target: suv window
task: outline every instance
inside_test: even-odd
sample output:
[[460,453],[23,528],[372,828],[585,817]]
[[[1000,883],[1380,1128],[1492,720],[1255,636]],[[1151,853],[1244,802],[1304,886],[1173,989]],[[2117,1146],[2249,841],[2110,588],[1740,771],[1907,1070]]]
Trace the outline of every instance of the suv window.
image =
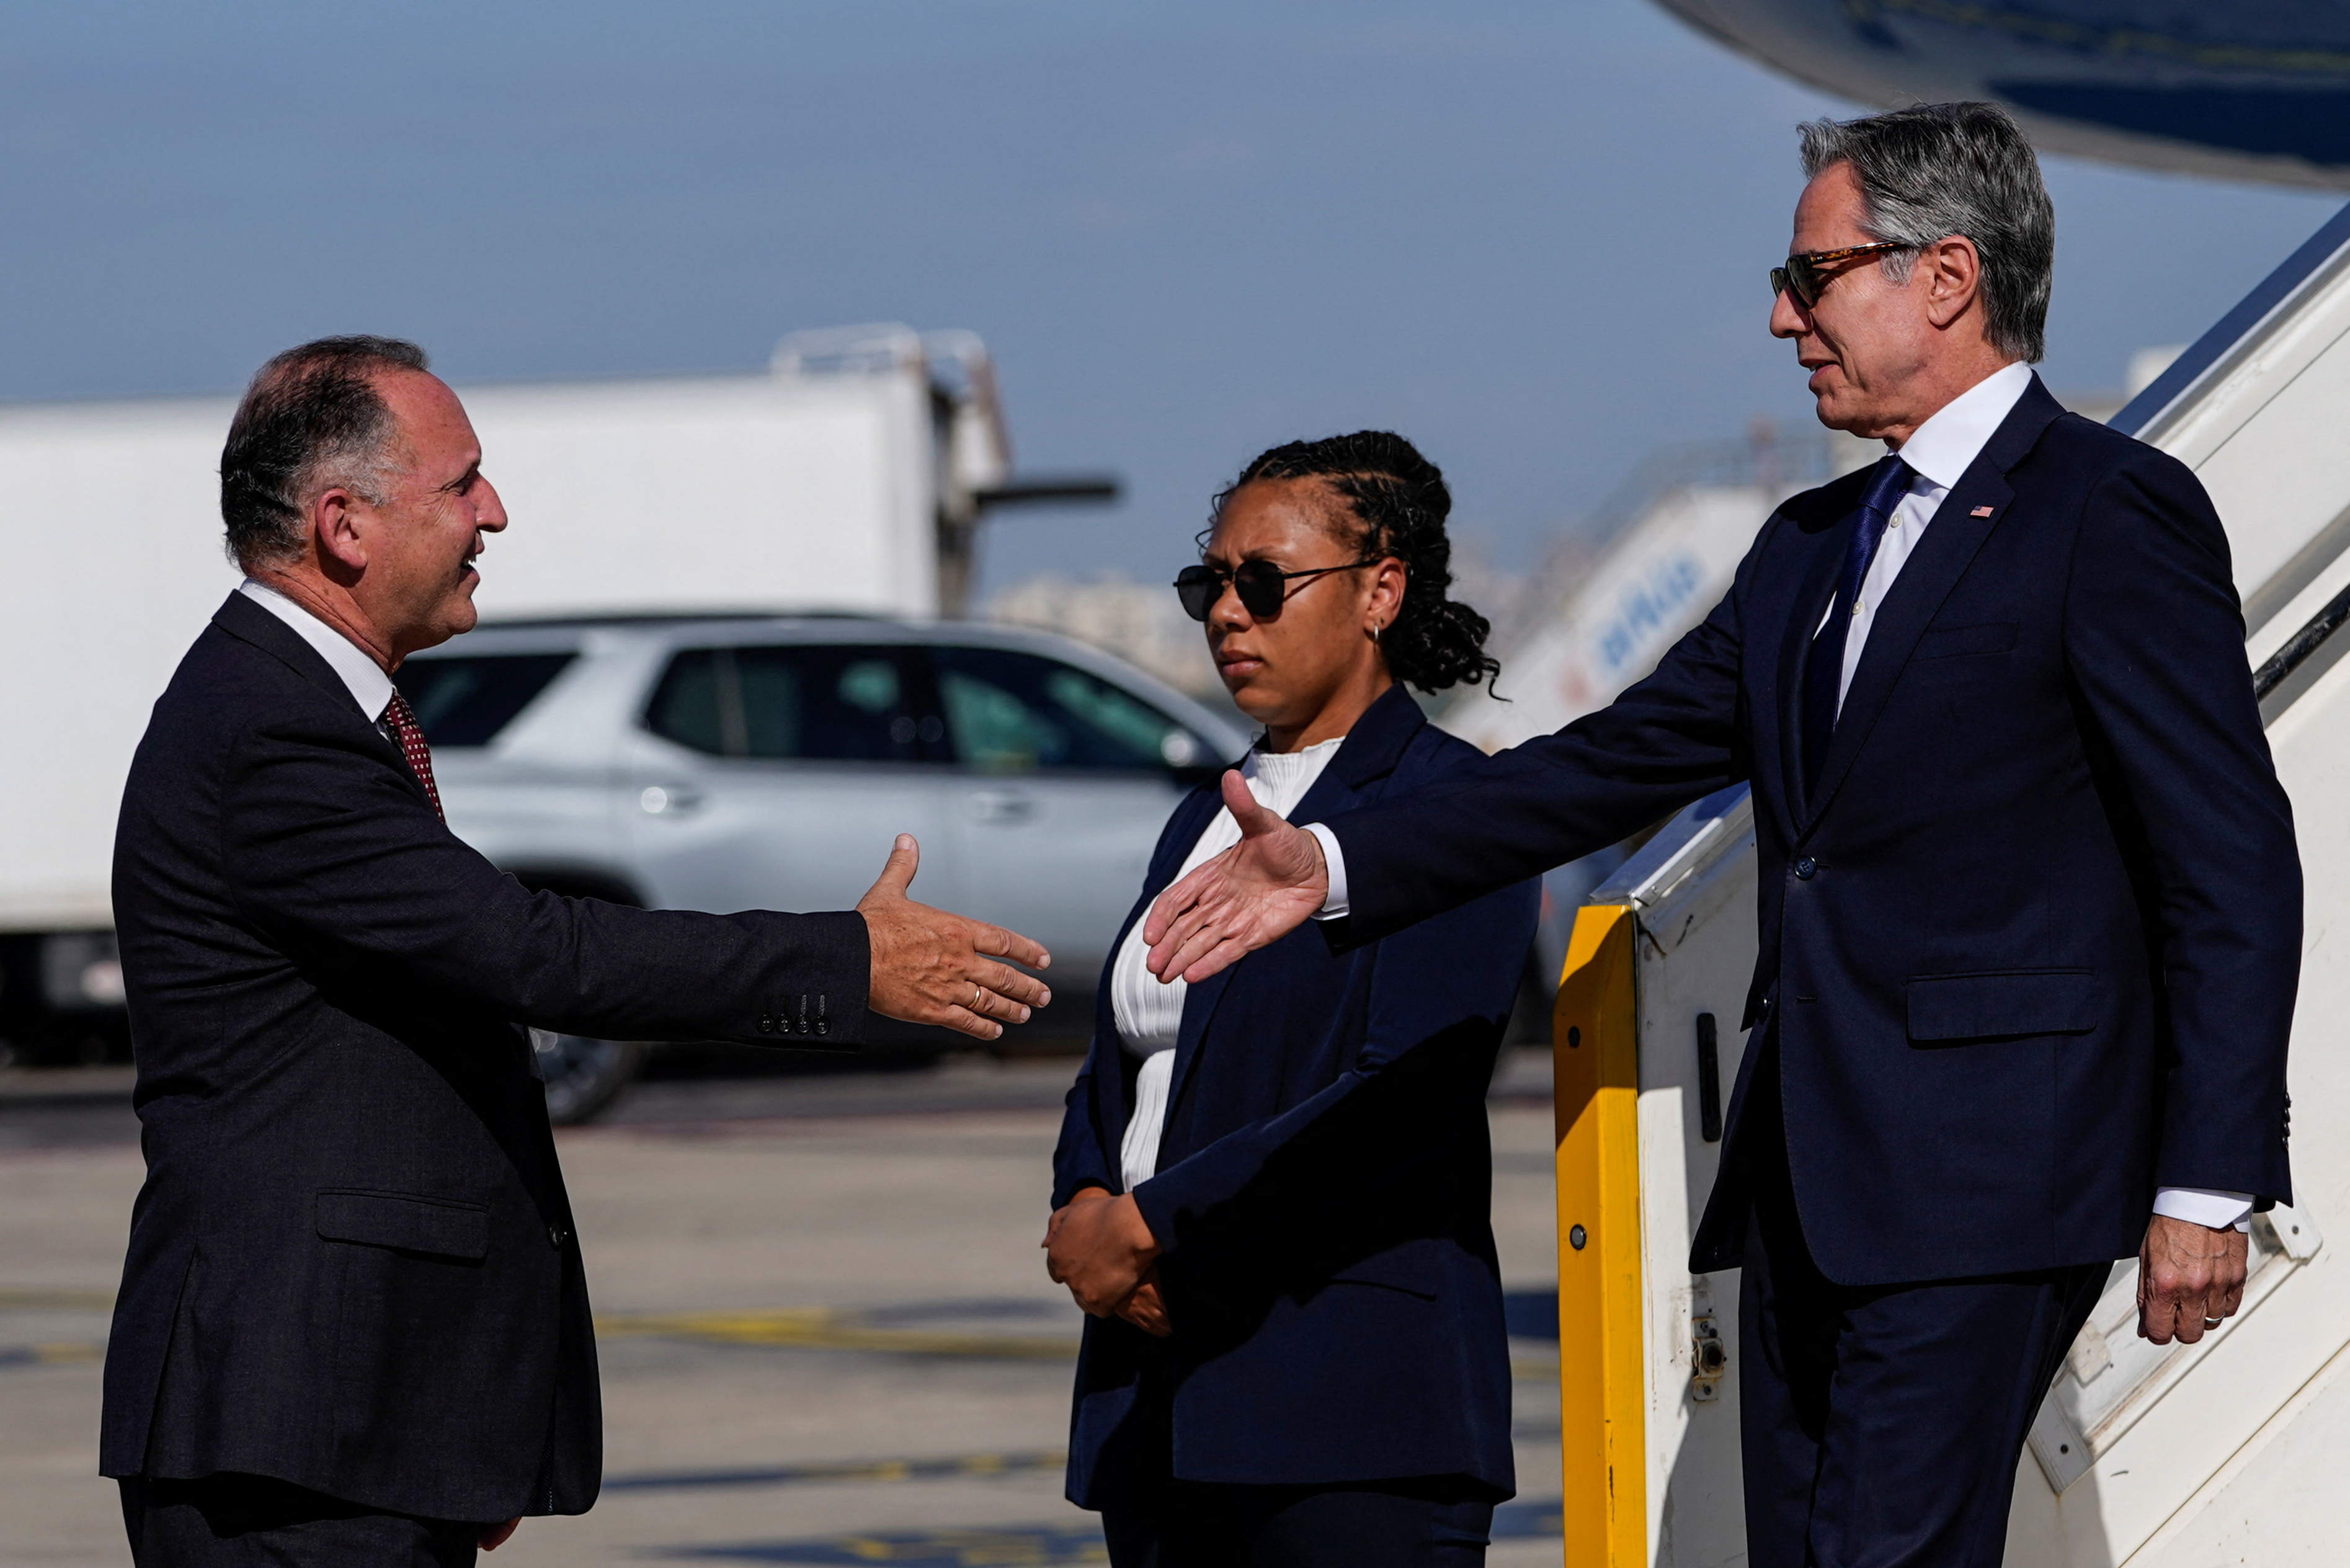
[[437,748],[485,746],[520,714],[576,656],[568,652],[434,658],[403,662],[397,678],[397,688],[407,698],[429,743]]
[[[713,754],[740,754],[739,743],[729,745],[729,734],[740,735],[739,711],[730,702],[721,703],[719,672],[722,649],[693,649],[676,655],[664,673],[649,707],[646,723],[654,733],[690,749]],[[727,689],[732,691],[731,659],[727,665]]]
[[920,671],[901,649],[862,645],[799,644],[685,650],[673,659],[648,707],[647,724],[654,732],[681,744],[712,754],[776,760],[916,762],[945,760],[945,728],[919,682]]
[[1190,732],[1132,694],[1089,673],[1039,655],[998,649],[934,646],[942,707],[961,761],[981,772],[1005,774],[1047,770],[1181,772],[1209,760]]

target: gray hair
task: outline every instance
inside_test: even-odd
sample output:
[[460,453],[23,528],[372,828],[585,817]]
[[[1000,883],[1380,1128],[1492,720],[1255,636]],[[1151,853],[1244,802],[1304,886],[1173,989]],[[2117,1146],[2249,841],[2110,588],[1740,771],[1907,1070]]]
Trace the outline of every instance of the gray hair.
[[320,339],[278,354],[258,370],[236,410],[221,459],[222,506],[228,554],[244,570],[298,559],[306,543],[304,518],[309,502],[327,488],[343,487],[380,506],[401,467],[393,450],[396,422],[372,379],[386,370],[426,371],[430,360],[414,343],[385,337],[353,336]]
[[1980,258],[1984,333],[1992,348],[2019,361],[2036,362],[2044,355],[2044,322],[2051,291],[2054,242],[2054,213],[2032,148],[2009,113],[1991,103],[1962,102],[1918,106],[1844,122],[1820,119],[1801,124],[1803,168],[1809,178],[1841,161],[1854,168],[1862,194],[1862,228],[1875,239],[1914,247],[1881,258],[1887,277],[1906,281],[1918,250],[1954,234],[1972,241]]

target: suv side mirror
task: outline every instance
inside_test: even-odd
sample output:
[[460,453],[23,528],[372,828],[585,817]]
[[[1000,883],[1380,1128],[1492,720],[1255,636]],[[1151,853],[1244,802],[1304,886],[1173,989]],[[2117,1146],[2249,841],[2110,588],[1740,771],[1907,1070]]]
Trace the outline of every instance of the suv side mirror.
[[1189,786],[1212,781],[1221,771],[1218,761],[1200,740],[1188,731],[1179,727],[1170,729],[1162,738],[1159,750],[1175,781]]

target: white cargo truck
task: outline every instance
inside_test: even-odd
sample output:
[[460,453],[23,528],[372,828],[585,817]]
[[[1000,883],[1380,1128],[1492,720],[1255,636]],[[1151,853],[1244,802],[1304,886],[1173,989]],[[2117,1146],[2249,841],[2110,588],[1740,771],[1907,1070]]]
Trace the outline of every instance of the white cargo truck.
[[[477,600],[485,620],[720,611],[847,612],[922,619],[960,613],[968,590],[976,522],[993,504],[1110,494],[1103,481],[1016,485],[986,350],[975,335],[880,326],[795,334],[782,341],[766,373],[461,388],[513,524],[489,544]],[[120,788],[153,700],[238,575],[222,553],[217,460],[235,400],[217,397],[0,407],[0,508],[12,568],[0,582],[0,1045],[17,1061],[120,1050],[121,983],[110,932],[109,862]]]

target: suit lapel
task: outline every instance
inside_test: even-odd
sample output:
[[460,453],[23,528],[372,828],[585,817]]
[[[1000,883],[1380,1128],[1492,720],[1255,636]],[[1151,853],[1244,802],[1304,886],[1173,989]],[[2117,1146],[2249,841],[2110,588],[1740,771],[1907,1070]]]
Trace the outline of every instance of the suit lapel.
[[1779,731],[1776,737],[1782,794],[1790,835],[1807,818],[1802,753],[1804,722],[1802,697],[1810,649],[1835,589],[1837,570],[1842,559],[1843,528],[1853,508],[1841,509],[1837,524],[1825,529],[1814,540],[1814,556],[1803,577],[1788,617],[1778,658],[1775,711]]
[[376,727],[376,717],[365,711],[341,677],[310,644],[277,617],[239,591],[234,591],[215,612],[212,623],[230,635],[277,659],[307,680],[325,691],[359,719],[382,758],[387,758],[418,799],[432,805],[432,799],[398,747]]
[[362,711],[342,679],[310,644],[276,616],[241,591],[234,591],[215,612],[212,621],[227,633],[272,655],[313,684],[338,698],[372,726],[374,716]]
[[1938,508],[1914,552],[1901,568],[1873,620],[1822,765],[1816,788],[1802,805],[1802,827],[1806,831],[1818,821],[1881,715],[1918,639],[1991,534],[2004,519],[2014,493],[2006,477],[2063,410],[2036,379]]
[[[1200,982],[1187,987],[1168,1096],[1167,1125],[1172,1127],[1178,1105],[1197,1064],[1205,1033],[1240,967],[1235,963]],[[1162,1164],[1168,1152],[1162,1135]]]

